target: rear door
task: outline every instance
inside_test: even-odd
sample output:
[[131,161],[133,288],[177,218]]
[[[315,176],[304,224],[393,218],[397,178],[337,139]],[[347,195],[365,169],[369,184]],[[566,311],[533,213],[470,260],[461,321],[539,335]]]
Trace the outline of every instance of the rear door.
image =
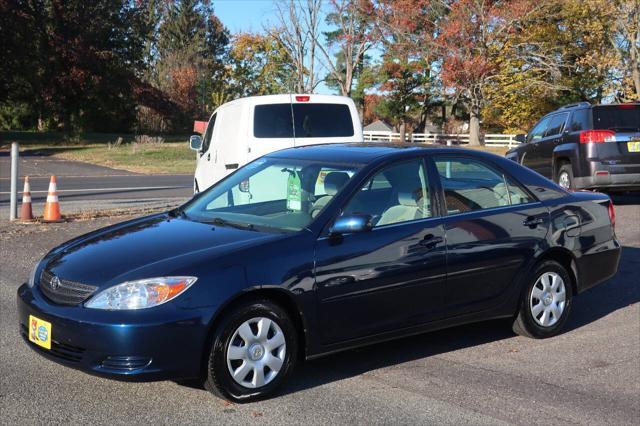
[[513,179],[505,174],[493,164],[463,155],[441,155],[434,157],[442,189],[440,193],[445,209],[445,228],[447,244],[447,277],[445,295],[447,314],[452,316],[495,308],[512,299],[515,289],[514,280],[544,242],[549,224],[547,209]]
[[250,142],[247,151],[249,161],[274,151],[294,147],[293,113],[291,106],[291,95],[279,95],[275,96],[256,97],[253,101],[253,110],[250,115],[249,138]]
[[337,96],[311,95],[292,95],[292,107],[294,126],[295,145],[297,146],[327,143],[362,142],[362,132],[355,105],[351,99]]
[[614,138],[607,138],[606,142],[595,144],[597,157],[601,161],[609,165],[611,174],[622,173],[640,173],[640,104],[624,104],[618,105],[595,106],[592,110],[593,116],[593,130],[608,130],[615,133]]

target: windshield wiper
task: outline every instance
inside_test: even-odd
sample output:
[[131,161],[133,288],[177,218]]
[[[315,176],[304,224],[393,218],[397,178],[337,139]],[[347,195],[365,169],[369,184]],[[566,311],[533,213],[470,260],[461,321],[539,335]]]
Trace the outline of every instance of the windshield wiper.
[[640,131],[640,128],[636,127],[626,126],[617,126],[619,127],[614,126],[613,127],[609,127],[608,130],[619,131],[630,131],[634,132],[636,131]]
[[253,224],[248,223],[244,224],[233,222],[228,221],[221,218],[217,217],[212,219],[203,221],[203,222],[219,226],[227,226],[232,227],[237,229],[250,230],[255,230]]
[[181,217],[186,219],[187,217],[186,213],[182,210],[183,209],[179,207],[169,211],[168,214],[171,217],[178,218],[176,217]]

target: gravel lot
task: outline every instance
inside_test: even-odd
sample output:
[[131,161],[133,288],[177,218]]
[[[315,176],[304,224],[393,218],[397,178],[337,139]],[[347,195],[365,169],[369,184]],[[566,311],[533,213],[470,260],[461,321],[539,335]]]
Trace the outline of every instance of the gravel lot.
[[567,332],[555,338],[539,341],[514,336],[507,321],[495,321],[465,326],[337,354],[301,365],[280,395],[270,400],[246,405],[229,404],[213,397],[204,390],[167,382],[137,384],[112,381],[91,376],[47,361],[28,348],[18,336],[15,302],[16,289],[28,275],[34,262],[52,247],[72,237],[112,223],[114,218],[64,224],[18,226],[0,223],[0,412],[1,424],[64,423],[139,423],[176,424],[217,423],[322,424],[332,423],[549,424],[637,424],[640,414],[640,255],[640,196],[616,197],[617,233],[624,247],[622,260],[617,277],[576,298]]

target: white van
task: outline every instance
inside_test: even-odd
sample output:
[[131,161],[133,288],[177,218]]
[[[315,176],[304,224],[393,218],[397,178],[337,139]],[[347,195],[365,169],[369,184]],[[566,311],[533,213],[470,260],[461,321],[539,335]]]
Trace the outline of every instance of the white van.
[[190,147],[198,152],[198,157],[194,183],[194,192],[198,192],[209,187],[241,166],[267,153],[286,148],[304,145],[339,142],[361,142],[363,138],[362,128],[354,102],[351,98],[341,96],[306,94],[282,94],[276,95],[249,97],[236,100],[223,104],[211,116],[202,137],[198,135],[190,137]]

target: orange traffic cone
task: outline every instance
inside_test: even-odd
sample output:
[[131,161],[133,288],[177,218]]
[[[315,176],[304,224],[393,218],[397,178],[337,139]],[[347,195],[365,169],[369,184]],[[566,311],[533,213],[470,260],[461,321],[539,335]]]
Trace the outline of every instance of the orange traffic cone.
[[55,175],[52,175],[51,178],[48,191],[48,194],[44,208],[44,222],[58,222],[62,221],[61,216],[59,203],[57,191],[57,186],[56,179]]
[[31,198],[30,189],[29,178],[30,177],[26,176],[24,182],[23,195],[21,208],[20,215],[20,221],[33,221]]

